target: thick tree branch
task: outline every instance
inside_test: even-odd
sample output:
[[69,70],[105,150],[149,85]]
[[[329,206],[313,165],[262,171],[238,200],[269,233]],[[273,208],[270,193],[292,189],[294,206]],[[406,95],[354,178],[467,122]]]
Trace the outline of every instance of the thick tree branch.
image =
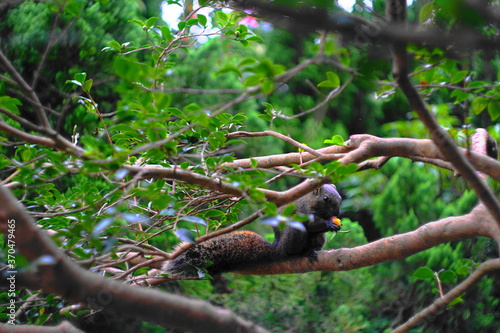
[[[479,237],[488,237],[500,242],[500,230],[495,221],[483,206],[479,205],[473,211],[466,215],[449,217],[425,224],[413,231],[384,238],[368,244],[351,248],[342,248],[318,252],[318,261],[312,263],[305,257],[292,257],[265,263],[261,263],[235,271],[235,273],[254,275],[265,275],[282,274],[303,273],[315,271],[348,271],[378,264],[383,262],[403,259],[415,254],[444,243]],[[152,276],[150,275],[141,278],[150,285],[155,285],[173,279]],[[134,262],[139,263],[148,260],[143,258]],[[187,248],[182,248],[182,252],[192,246],[186,244]],[[158,264],[153,266],[159,268]]]
[[316,8],[304,7],[294,8],[290,6],[277,6],[269,2],[260,0],[234,0],[239,6],[256,11],[258,15],[275,24],[288,27],[292,27],[313,32],[318,30],[339,32],[343,37],[357,45],[368,44],[412,43],[430,48],[438,47],[453,54],[470,51],[471,49],[498,50],[500,43],[499,37],[490,38],[471,28],[462,26],[458,26],[451,32],[437,27],[425,28],[420,25],[409,25],[404,22],[374,22],[376,18],[368,19],[339,11],[332,13],[322,8]]
[[[197,185],[201,187],[215,191],[240,197],[244,196],[244,190],[222,180],[223,178],[213,176],[211,177],[178,168],[168,168],[157,165],[145,165],[141,166],[129,165],[124,165],[123,168],[128,171],[130,176],[134,176],[139,174],[141,178],[172,179],[191,184]],[[328,182],[328,179],[316,182],[314,181],[304,182],[288,190],[280,192],[266,189],[258,189],[265,194],[267,200],[272,202],[279,206],[287,204],[299,198],[309,192]]]
[[56,144],[53,140],[40,136],[29,134],[23,131],[13,127],[4,122],[0,120],[0,130],[22,141],[40,145],[51,148],[56,148]]
[[499,228],[492,217],[482,206],[478,206],[470,213],[463,216],[451,217],[428,223],[413,231],[406,233],[384,238],[371,243],[353,248],[343,248],[318,252],[318,261],[313,263],[304,257],[291,258],[287,260],[261,265],[239,271],[237,273],[262,275],[269,274],[278,274],[301,273],[315,271],[346,271],[374,265],[388,261],[403,259],[410,256],[443,243],[478,237],[490,237],[499,241],[500,237]]
[[57,326],[51,326],[29,325],[12,325],[0,323],[0,331],[6,333],[84,333],[84,331],[78,329],[66,321],[64,321]]
[[150,289],[126,286],[119,282],[103,278],[97,274],[86,271],[75,264],[55,245],[46,233],[38,229],[30,216],[13,195],[5,188],[0,185],[0,230],[5,233],[7,229],[7,222],[16,224],[14,230],[16,249],[28,260],[36,266],[25,274],[37,276],[36,283],[42,291],[59,295],[69,301],[75,303],[85,303],[95,308],[104,308],[108,311],[161,324],[168,327],[175,327],[185,330],[200,332],[235,332],[239,331],[256,332],[265,332],[262,328],[239,317],[227,310],[221,310],[203,301],[195,300]]

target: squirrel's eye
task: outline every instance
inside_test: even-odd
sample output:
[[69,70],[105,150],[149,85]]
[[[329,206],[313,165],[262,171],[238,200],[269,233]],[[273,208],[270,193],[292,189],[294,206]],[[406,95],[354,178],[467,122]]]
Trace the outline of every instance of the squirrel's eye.
[[325,196],[324,195],[323,199],[325,202],[329,201],[329,197]]

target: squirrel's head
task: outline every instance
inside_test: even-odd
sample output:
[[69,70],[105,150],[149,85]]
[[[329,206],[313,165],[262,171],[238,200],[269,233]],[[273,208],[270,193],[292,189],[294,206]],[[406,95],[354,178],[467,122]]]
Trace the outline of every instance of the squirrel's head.
[[338,217],[340,212],[340,207],[342,199],[336,188],[335,184],[326,184],[322,186],[322,187],[315,191],[316,197],[316,203],[314,208],[315,212],[313,213],[325,219],[329,219],[332,217]]

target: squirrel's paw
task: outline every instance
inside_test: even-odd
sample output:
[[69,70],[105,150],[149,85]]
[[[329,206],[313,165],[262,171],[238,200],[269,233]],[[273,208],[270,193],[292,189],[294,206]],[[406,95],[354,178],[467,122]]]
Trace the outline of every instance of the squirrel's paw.
[[327,229],[328,231],[332,231],[336,232],[340,230],[342,224],[341,224],[339,219],[335,217],[333,218],[327,222]]
[[308,259],[310,263],[313,263],[317,261],[318,260],[318,256],[316,251],[313,249],[305,255],[307,259]]

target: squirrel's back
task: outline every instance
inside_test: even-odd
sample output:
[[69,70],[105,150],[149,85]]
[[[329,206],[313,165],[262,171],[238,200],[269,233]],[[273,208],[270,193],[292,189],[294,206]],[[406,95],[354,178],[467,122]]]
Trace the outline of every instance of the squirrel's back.
[[197,273],[202,269],[206,269],[208,274],[213,275],[248,267],[255,264],[295,255],[305,255],[311,260],[317,259],[316,251],[322,248],[326,240],[325,233],[340,230],[340,224],[333,222],[338,215],[342,199],[334,184],[326,184],[310,193],[295,201],[297,214],[298,213],[312,216],[308,221],[303,222],[306,231],[301,230],[288,226],[282,230],[275,227],[275,239],[272,244],[256,233],[249,231],[238,231],[215,237],[192,247],[174,259],[165,263],[161,272],[180,278],[197,278],[202,277]]
[[[162,272],[176,277],[193,278],[198,278],[198,268],[205,268],[210,275],[214,275],[244,267],[259,262],[275,258],[277,254],[272,244],[268,242],[261,236],[253,232],[247,231],[237,231],[216,237],[194,246],[175,259],[166,262],[163,268]],[[207,262],[211,262],[214,264],[207,266]]]

